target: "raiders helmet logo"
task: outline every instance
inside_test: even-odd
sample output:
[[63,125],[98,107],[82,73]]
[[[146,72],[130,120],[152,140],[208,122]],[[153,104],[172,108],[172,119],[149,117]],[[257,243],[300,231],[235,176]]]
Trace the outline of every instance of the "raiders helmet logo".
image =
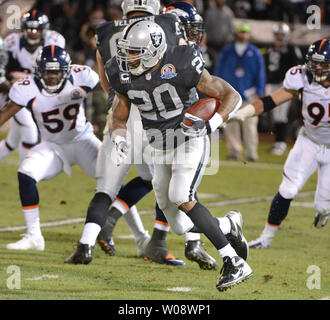
[[153,32],[155,33],[150,33],[150,36],[154,47],[157,48],[161,45],[162,41],[162,34],[159,32]]

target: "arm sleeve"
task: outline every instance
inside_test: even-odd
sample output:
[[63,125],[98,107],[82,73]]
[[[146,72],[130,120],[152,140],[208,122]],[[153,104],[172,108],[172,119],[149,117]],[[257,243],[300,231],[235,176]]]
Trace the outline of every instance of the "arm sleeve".
[[298,91],[300,89],[304,87],[303,76],[303,71],[301,66],[297,66],[290,68],[286,73],[285,78],[283,82],[283,85],[286,89],[290,90],[294,90]]
[[73,66],[72,72],[77,72],[74,70],[77,70],[78,80],[78,85],[82,87],[88,92],[92,90],[98,83],[99,81],[99,77],[97,73],[89,67],[88,66],[84,66],[76,65],[78,66]]

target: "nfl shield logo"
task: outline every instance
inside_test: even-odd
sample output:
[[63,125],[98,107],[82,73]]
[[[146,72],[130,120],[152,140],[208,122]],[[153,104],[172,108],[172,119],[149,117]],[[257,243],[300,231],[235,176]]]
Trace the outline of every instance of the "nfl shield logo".
[[151,33],[150,36],[154,47],[157,48],[161,45],[162,39],[162,34],[159,32],[153,32],[155,33]]
[[146,80],[151,80],[151,74],[149,71],[145,76]]

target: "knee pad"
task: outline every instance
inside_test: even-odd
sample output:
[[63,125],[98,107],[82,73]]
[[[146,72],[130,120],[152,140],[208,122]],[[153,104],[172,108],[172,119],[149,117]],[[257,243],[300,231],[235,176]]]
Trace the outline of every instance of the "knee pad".
[[284,177],[281,184],[280,183],[279,192],[283,198],[287,199],[291,199],[295,198],[299,191],[298,187],[292,182],[286,178]]
[[24,207],[31,206],[38,204],[39,204],[39,198],[38,191],[36,186],[36,182],[34,179],[27,175],[20,172],[18,172],[19,192],[22,206]]
[[170,225],[173,232],[179,235],[183,235],[184,234],[193,228],[194,225],[190,218],[183,212],[175,207],[171,207],[164,210],[164,213],[168,222]]

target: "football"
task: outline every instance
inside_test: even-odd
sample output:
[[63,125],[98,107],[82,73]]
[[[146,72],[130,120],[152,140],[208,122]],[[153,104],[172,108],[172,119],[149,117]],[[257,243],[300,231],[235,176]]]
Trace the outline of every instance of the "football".
[[[220,104],[219,100],[218,100],[214,98],[204,98],[199,100],[189,107],[186,112],[189,113],[206,121],[212,118],[212,117],[217,111]],[[189,120],[184,118],[183,123],[188,126],[190,126],[193,124]]]

